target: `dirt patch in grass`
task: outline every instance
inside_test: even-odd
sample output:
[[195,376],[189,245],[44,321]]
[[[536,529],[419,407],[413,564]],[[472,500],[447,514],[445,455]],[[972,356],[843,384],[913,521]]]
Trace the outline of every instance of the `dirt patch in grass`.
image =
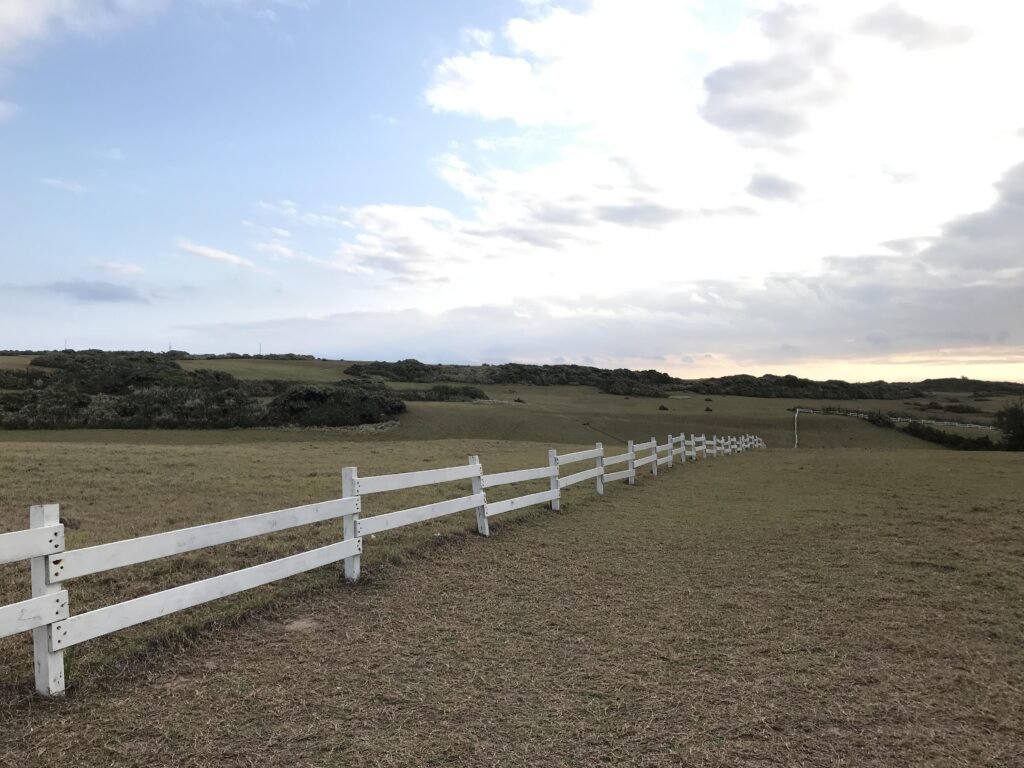
[[120,662],[94,660],[102,675],[82,669],[80,686],[63,702],[43,702],[9,689],[0,694],[0,763],[16,765],[651,765],[1009,766],[1024,752],[1024,658],[1020,630],[1024,615],[1024,481],[1019,457],[905,450],[893,453],[841,449],[749,454],[668,471],[633,488],[616,484],[603,501],[584,491],[569,497],[562,513],[536,511],[496,522],[491,540],[439,530],[407,548],[398,567],[378,560],[366,585],[345,588],[332,568],[322,572],[326,583],[196,637],[195,643],[168,643]]

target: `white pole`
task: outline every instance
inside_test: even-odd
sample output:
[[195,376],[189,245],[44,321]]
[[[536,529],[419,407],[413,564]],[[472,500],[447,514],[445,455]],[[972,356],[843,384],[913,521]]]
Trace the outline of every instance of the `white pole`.
[[[550,467],[554,467],[555,471],[550,478],[550,490],[555,492],[559,491],[559,484],[558,459],[556,449],[552,448],[548,453]],[[557,497],[551,501],[551,509],[554,511],[560,511],[560,498]]]
[[596,459],[596,468],[600,470],[596,477],[596,491],[598,495],[603,497],[604,493],[604,482],[603,477],[604,471],[603,442],[597,442],[595,446],[599,453]]
[[[34,654],[35,685],[38,693],[49,697],[63,696],[65,691],[64,650],[50,651],[54,625],[50,624],[32,629]],[[47,577],[47,555],[32,558],[30,562],[31,574],[32,597],[38,597],[61,592],[63,587],[59,584],[49,584]],[[58,504],[35,505],[30,508],[30,528],[36,528],[60,525]],[[55,552],[64,551],[63,542]]]
[[[342,497],[356,497],[359,503],[358,478],[358,471],[356,467],[345,467],[342,471]],[[344,573],[346,581],[355,582],[359,580],[361,567],[361,555],[357,553],[344,559]],[[342,519],[343,527],[343,540],[356,539],[356,530],[361,506],[357,506],[357,512],[350,514],[344,515]]]
[[[481,536],[489,537],[489,526],[486,514],[485,503],[475,508],[477,522],[478,532]],[[471,493],[475,495],[484,493],[482,486],[482,478],[479,476],[472,476],[471,483],[472,488]],[[472,455],[467,458],[470,465],[479,465],[480,461],[478,455]]]

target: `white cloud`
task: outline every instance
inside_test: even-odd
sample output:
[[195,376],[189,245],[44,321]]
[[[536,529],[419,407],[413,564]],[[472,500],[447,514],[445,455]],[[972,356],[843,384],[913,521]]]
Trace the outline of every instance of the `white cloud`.
[[263,213],[283,217],[305,225],[313,226],[332,227],[341,225],[344,221],[343,217],[334,213],[317,213],[301,210],[299,206],[295,201],[284,199],[276,202],[261,201],[257,203],[257,209]]
[[52,177],[45,177],[40,179],[40,182],[52,188],[75,194],[82,194],[88,191],[89,187],[76,181]]
[[16,115],[20,108],[15,104],[8,101],[0,100],[0,122],[3,122],[12,118]]
[[250,260],[232,253],[205,245],[197,244],[183,237],[177,240],[177,247],[181,252],[218,262],[257,271],[265,271]]
[[493,42],[494,36],[493,31],[474,28],[467,28],[462,31],[463,40],[472,46],[485,49],[490,48]]
[[166,4],[166,0],[4,0],[0,5],[0,62],[19,52],[30,44],[41,42],[55,35],[64,34],[77,34],[94,35],[114,29],[139,17],[159,10]]
[[[1024,49],[1015,37],[1024,12],[1004,3],[907,0],[897,10],[873,1],[748,4],[740,24],[723,26],[712,5],[662,0],[597,0],[577,11],[539,3],[494,31],[465,30],[462,51],[439,62],[425,98],[434,111],[461,115],[479,134],[437,159],[437,173],[465,202],[458,212],[432,206],[376,204],[341,212],[307,213],[288,200],[262,209],[302,225],[352,230],[334,254],[318,263],[362,277],[377,293],[373,299],[382,310],[412,306],[442,314],[467,303],[500,304],[517,295],[568,307],[588,297],[614,308],[631,296],[641,305],[655,305],[667,294],[680,310],[711,318],[701,326],[679,326],[681,333],[703,334],[752,361],[767,343],[714,334],[757,309],[760,327],[799,338],[817,325],[812,315],[786,313],[787,302],[814,295],[816,280],[859,311],[845,315],[816,297],[817,311],[845,318],[842,325],[819,324],[842,337],[856,337],[857,323],[882,313],[843,294],[832,260],[837,257],[865,269],[865,254],[898,252],[894,268],[908,293],[918,270],[933,271],[940,252],[916,259],[957,216],[987,209],[996,198],[995,182],[1024,155],[1024,102],[1013,97],[1015,72],[1024,71]],[[955,302],[957,285],[936,281],[890,321],[907,327],[941,318],[931,301]],[[1001,295],[988,337],[980,324],[961,337],[946,329],[956,344],[998,344],[1018,310]],[[900,339],[901,355],[939,348],[942,340],[919,334]],[[803,346],[818,356],[829,353],[823,335]]]

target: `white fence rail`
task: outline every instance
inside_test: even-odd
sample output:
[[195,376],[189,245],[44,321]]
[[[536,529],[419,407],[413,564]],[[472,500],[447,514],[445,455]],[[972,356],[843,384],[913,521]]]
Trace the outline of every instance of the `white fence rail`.
[[[67,551],[57,504],[34,506],[30,512],[30,529],[0,534],[0,564],[29,560],[31,565],[32,598],[0,607],[0,638],[30,630],[33,634],[36,688],[42,695],[62,695],[65,688],[63,651],[78,644],[151,620],[340,561],[348,581],[359,579],[363,537],[475,509],[478,533],[489,536],[488,518],[543,503],[558,511],[563,490],[593,479],[597,494],[603,495],[606,483],[624,480],[635,485],[639,468],[649,465],[654,476],[660,467],[673,467],[676,456],[682,463],[712,456],[767,446],[756,436],[721,438],[669,434],[664,444],[653,438],[642,443],[628,442],[626,452],[606,457],[602,442],[593,448],[559,455],[554,448],[548,452],[548,466],[485,474],[477,456],[470,456],[467,465],[360,478],[356,466],[342,469],[342,498]],[[74,615],[69,611],[69,593],[64,583],[72,579],[210,547],[338,518],[342,519],[341,540],[316,549]],[[470,494],[362,518],[362,496],[469,480]],[[532,491],[503,500],[487,501],[487,489],[547,480],[548,490]],[[561,467],[591,461],[595,466],[561,476]],[[624,464],[626,468],[608,472],[608,468]]]

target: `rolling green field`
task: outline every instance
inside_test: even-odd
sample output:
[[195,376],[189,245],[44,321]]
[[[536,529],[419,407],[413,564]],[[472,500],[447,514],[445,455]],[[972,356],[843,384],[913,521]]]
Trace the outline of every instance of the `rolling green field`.
[[[341,467],[357,464],[363,476],[460,464],[477,453],[488,472],[544,465],[549,446],[565,451],[603,440],[611,453],[626,442],[677,433],[760,434],[771,448],[643,476],[637,487],[614,484],[600,500],[589,483],[567,490],[560,513],[537,507],[494,519],[491,539],[475,536],[472,511],[367,539],[362,584],[348,587],[332,566],[86,643],[68,652],[69,695],[61,702],[33,696],[30,636],[0,639],[0,765],[712,765],[1005,766],[1024,754],[1024,660],[1019,631],[1024,619],[1024,467],[1019,454],[953,452],[847,417],[801,417],[799,450],[792,450],[792,401],[726,397],[621,398],[580,387],[489,387],[490,403],[410,403],[410,412],[386,428],[0,432],[0,531],[24,529],[30,503],[60,502],[70,549],[339,496]],[[71,581],[73,614],[336,541],[341,523],[324,523]],[[469,493],[465,482],[370,497],[364,516]],[[28,597],[28,566],[0,566],[0,604]],[[505,490],[505,496],[544,489],[544,482]]]

